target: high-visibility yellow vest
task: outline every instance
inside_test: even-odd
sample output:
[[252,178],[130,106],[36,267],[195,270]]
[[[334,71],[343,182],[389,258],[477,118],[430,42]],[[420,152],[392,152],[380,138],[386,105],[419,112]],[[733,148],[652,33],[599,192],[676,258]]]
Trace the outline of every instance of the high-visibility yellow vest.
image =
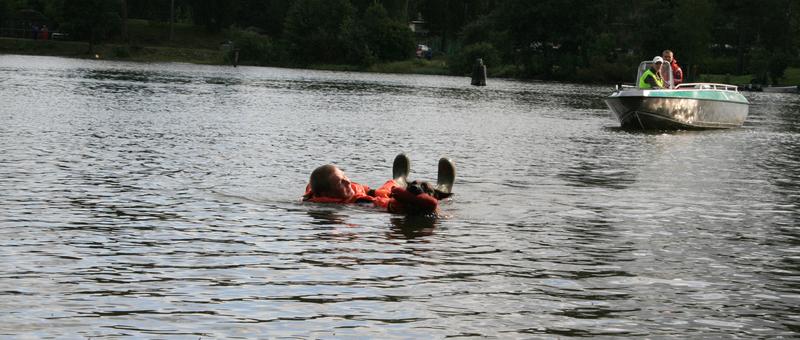
[[652,76],[655,80],[658,85],[662,88],[664,87],[663,79],[659,77],[653,72],[651,68],[648,68],[642,75],[639,80],[639,88],[646,89],[652,88],[650,84],[646,82],[646,80],[648,76]]

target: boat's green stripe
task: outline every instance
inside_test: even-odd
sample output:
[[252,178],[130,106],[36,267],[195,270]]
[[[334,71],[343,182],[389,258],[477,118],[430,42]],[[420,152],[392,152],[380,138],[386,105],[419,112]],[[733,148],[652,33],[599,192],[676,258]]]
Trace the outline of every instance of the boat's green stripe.
[[708,100],[731,101],[745,103],[749,103],[744,96],[737,92],[729,91],[712,91],[706,90],[702,91],[692,90],[649,90],[645,96],[650,97],[679,98],[702,99]]

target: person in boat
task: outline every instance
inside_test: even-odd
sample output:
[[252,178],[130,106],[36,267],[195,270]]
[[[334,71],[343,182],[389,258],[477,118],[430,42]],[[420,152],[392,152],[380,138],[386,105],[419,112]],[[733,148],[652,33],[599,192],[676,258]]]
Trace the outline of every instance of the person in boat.
[[644,89],[661,89],[665,88],[663,79],[661,75],[661,68],[664,62],[663,58],[657,55],[653,60],[651,67],[644,71],[642,75],[639,80],[639,88]]
[[674,57],[674,53],[670,50],[667,49],[662,52],[662,58],[664,62],[669,64],[671,68],[673,76],[673,86],[676,86],[683,82],[683,72],[681,68],[678,64],[676,59]]
[[[353,182],[348,177],[343,171],[334,165],[329,164],[318,167],[312,172],[303,198],[303,202],[322,203],[351,204],[362,203],[385,209],[389,212],[409,215],[430,214],[438,212],[439,199],[451,196],[450,192],[443,192],[436,189],[429,183],[416,181],[409,183],[405,182],[409,164],[405,155],[401,154],[395,159],[395,178],[387,181],[380,187],[376,189],[372,189],[365,185]],[[405,170],[397,170],[398,160],[401,160],[400,164],[404,164]],[[454,169],[452,174],[454,178]]]

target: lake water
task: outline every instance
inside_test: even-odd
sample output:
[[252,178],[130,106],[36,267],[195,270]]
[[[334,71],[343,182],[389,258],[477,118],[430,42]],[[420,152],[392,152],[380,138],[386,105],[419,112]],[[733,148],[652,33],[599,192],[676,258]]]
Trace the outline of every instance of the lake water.
[[[0,338],[262,338],[377,339],[633,337],[642,338],[796,337],[800,323],[800,95],[747,93],[751,113],[743,128],[723,131],[640,133],[621,131],[602,101],[612,87],[490,79],[487,88],[471,87],[465,77],[349,73],[269,68],[130,63],[3,55],[0,65]],[[312,168],[327,163],[337,163],[355,181],[377,187],[391,175],[392,158],[403,151],[412,159],[412,179],[435,180],[437,159],[450,156],[457,166],[456,196],[442,203],[442,216],[435,220],[415,220],[363,207],[301,204],[299,199]]]

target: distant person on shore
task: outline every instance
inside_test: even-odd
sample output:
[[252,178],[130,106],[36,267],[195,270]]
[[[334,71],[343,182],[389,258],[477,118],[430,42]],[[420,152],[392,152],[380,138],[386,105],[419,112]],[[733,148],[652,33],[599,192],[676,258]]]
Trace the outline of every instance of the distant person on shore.
[[36,24],[32,24],[31,26],[32,34],[32,38],[33,40],[37,40],[39,36],[40,32],[40,27]]
[[642,75],[639,80],[639,88],[646,89],[663,89],[665,84],[661,75],[661,69],[664,62],[663,58],[659,56],[655,56],[653,60],[651,67],[644,71]]
[[43,25],[40,31],[40,39],[43,40],[48,40],[49,36],[49,32],[47,26],[48,25]]
[[664,61],[670,65],[672,71],[673,77],[673,84],[671,84],[673,87],[678,85],[683,82],[683,72],[677,61],[674,57],[673,51],[667,49],[662,52],[662,57]]

